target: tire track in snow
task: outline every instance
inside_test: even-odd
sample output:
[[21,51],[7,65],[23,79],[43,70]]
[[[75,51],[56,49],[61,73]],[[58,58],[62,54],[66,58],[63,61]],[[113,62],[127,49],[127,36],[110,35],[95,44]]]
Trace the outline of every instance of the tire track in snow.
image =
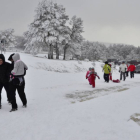
[[[131,84],[125,84],[121,86],[108,87],[108,88],[95,89],[91,91],[84,91],[80,92],[78,91],[77,93],[77,91],[74,93],[66,94],[66,98],[70,99],[70,101],[71,103],[82,102],[90,100],[96,98],[107,95],[118,92],[121,92],[129,89],[130,85]],[[131,85],[132,86],[134,87],[139,85],[140,83],[140,82],[136,82]]]

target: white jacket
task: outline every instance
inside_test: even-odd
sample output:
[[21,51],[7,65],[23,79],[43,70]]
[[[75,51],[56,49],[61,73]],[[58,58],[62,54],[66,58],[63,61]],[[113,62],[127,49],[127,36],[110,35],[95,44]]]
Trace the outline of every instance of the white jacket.
[[122,72],[126,72],[127,68],[127,65],[125,64],[121,64],[119,68],[120,71]]
[[13,56],[12,57],[14,61],[14,68],[11,73],[14,75],[18,75],[16,76],[20,75],[24,75],[24,70],[25,72],[24,68],[25,69],[27,70],[28,68],[26,64],[22,61],[20,59],[20,55],[17,53]]

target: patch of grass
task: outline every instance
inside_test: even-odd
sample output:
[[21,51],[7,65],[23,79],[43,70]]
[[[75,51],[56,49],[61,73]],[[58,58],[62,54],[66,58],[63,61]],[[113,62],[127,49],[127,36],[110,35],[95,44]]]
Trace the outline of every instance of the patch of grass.
[[125,88],[117,90],[119,92],[120,92],[130,89],[128,88]]
[[89,97],[85,99],[82,99],[78,102],[83,102],[89,100],[94,99],[94,97]]
[[70,102],[73,104],[76,102],[74,101]]
[[137,113],[133,115],[129,118],[138,124],[139,126],[140,124],[140,114],[138,113]]

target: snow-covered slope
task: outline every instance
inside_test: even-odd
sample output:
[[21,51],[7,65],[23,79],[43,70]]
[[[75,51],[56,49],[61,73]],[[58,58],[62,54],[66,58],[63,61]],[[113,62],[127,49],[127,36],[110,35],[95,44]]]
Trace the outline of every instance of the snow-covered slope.
[[[139,91],[140,79],[140,75],[135,75],[135,79],[131,79],[128,77],[125,82],[121,80],[121,83],[114,83],[110,82],[109,84],[104,82],[102,69],[101,67],[102,63],[96,61],[94,66],[96,70],[101,78],[100,80],[96,79],[96,88],[92,89],[88,82],[85,78],[86,70],[94,65],[90,62],[83,62],[80,64],[76,61],[47,60],[46,58],[40,58],[34,57],[28,54],[21,53],[21,59],[30,67],[25,78],[26,80],[26,87],[25,89],[27,97],[28,103],[28,108],[23,108],[20,100],[17,93],[18,111],[10,113],[9,111],[11,108],[8,104],[6,100],[5,90],[2,91],[2,108],[0,111],[0,125],[1,123],[0,132],[0,140],[139,140],[140,136],[140,126],[138,125],[139,121],[138,120],[134,122],[131,118],[135,118],[139,116],[134,113],[140,114],[140,96]],[[116,69],[113,74],[113,79],[119,79],[119,74]],[[10,54],[10,53],[6,53],[6,60]]]

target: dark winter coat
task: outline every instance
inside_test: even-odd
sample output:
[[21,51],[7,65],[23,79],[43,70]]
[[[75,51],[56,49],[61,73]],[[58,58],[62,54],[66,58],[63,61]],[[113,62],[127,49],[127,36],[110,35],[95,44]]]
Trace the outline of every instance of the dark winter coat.
[[4,60],[3,61],[3,63],[4,64],[0,65],[0,83],[5,83],[9,81],[9,68],[10,64],[7,62],[5,62],[5,58],[3,54],[0,54],[0,59]]
[[[11,64],[10,62],[10,64],[9,70],[11,76],[11,72],[14,68],[14,62],[13,60]],[[8,59],[10,61],[14,58],[11,57],[15,55],[14,53],[10,55]]]
[[14,68],[14,62],[12,62],[9,67],[10,75],[11,73],[11,72]]

